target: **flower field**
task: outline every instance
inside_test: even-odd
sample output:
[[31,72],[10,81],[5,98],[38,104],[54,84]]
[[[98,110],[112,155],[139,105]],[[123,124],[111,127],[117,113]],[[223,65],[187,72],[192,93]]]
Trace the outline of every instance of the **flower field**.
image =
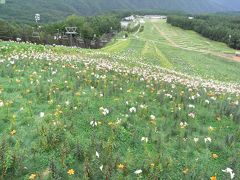
[[[0,132],[0,171],[1,179],[147,179],[239,179],[240,172],[240,85],[238,80],[231,82],[212,80],[199,76],[192,76],[189,72],[184,73],[171,68],[167,69],[147,62],[144,58],[140,59],[128,50],[121,53],[114,53],[109,46],[104,50],[89,50],[61,47],[55,47],[9,42],[0,42]],[[124,46],[129,46],[126,41]]]

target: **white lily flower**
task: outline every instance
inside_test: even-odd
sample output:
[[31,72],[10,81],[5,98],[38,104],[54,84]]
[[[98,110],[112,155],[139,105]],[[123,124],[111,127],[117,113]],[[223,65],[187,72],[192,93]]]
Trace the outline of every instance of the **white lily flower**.
[[142,136],[141,141],[145,141],[147,144],[148,140],[148,137],[143,137]]
[[150,115],[150,119],[153,120],[157,119],[156,118],[154,115]]
[[170,94],[165,94],[165,96],[170,98],[170,100],[173,96]]
[[189,117],[194,118],[195,118],[195,114],[192,112],[188,114]]
[[223,172],[228,173],[230,174],[230,178],[233,179],[235,175],[235,174],[231,168],[227,168],[224,170],[222,170]]
[[199,138],[194,138],[194,142],[197,143],[199,140]]
[[211,131],[213,131],[215,129],[211,126],[209,126],[208,130]]
[[209,100],[205,100],[205,103],[209,104],[211,102]]
[[180,122],[180,128],[184,128],[188,126],[187,122]]
[[103,166],[104,165],[100,166],[100,170],[102,171],[103,170]]
[[91,121],[90,124],[92,127],[95,127],[99,124],[95,121]]
[[98,152],[96,150],[96,157],[99,158],[100,156]]
[[67,101],[64,103],[68,106],[70,103],[71,102]]
[[132,107],[128,110],[132,113],[136,113],[136,108],[134,107]]
[[140,169],[138,170],[137,170],[133,173],[137,174],[137,175],[142,173],[142,170]]
[[104,116],[107,116],[105,115],[109,114],[110,111],[106,108],[100,107],[99,109]]
[[195,108],[195,106],[191,104],[189,104],[188,107],[191,108]]
[[4,106],[4,102],[0,100],[0,107],[3,107]]
[[237,101],[234,102],[235,105],[238,105],[239,103],[238,99]]
[[204,138],[205,143],[209,142],[207,141],[211,142],[213,140],[209,137],[205,137],[207,138]]
[[40,116],[42,119],[45,115],[45,113],[44,112],[40,112]]

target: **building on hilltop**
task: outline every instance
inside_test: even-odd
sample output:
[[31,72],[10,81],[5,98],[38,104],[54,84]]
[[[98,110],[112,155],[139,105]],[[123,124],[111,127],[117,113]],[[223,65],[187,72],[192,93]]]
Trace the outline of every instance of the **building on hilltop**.
[[148,19],[167,19],[167,16],[163,15],[145,15],[144,17]]
[[136,19],[132,14],[131,16],[123,18],[120,23],[121,23],[121,28],[123,29],[127,29],[129,25],[131,22],[135,22],[136,20]]
[[136,18],[132,15],[128,17],[125,17],[124,20],[126,21],[134,21],[135,19]]
[[121,28],[123,29],[127,29],[127,28],[130,23],[130,21],[121,21]]

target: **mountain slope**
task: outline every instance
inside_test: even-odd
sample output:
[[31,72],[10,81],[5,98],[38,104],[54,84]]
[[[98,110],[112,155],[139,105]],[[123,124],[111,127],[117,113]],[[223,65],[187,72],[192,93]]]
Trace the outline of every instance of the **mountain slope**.
[[218,3],[217,0],[153,0],[114,0],[7,0],[5,5],[0,5],[0,18],[9,19],[25,20],[29,20],[33,19],[34,14],[38,13],[42,14],[43,20],[50,21],[62,19],[68,15],[74,14],[85,15],[90,15],[97,14],[108,11],[113,10],[161,10],[182,11],[194,13],[211,12],[221,11],[228,10],[234,10],[230,7],[225,8],[222,3]]
[[240,11],[240,1],[238,0],[213,0],[215,3],[219,5],[228,8],[226,9],[231,9],[235,11]]

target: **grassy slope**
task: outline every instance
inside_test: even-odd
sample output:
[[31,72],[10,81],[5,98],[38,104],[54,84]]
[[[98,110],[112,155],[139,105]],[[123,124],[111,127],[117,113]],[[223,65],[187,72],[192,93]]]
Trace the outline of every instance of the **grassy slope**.
[[[132,58],[144,58],[146,63],[157,65],[168,68],[172,68],[178,71],[186,73],[190,75],[199,76],[207,79],[208,78],[224,81],[233,81],[240,82],[239,76],[240,72],[240,63],[225,59],[226,58],[218,57],[222,54],[235,53],[235,50],[228,47],[225,44],[213,41],[203,37],[192,31],[185,31],[179,28],[173,27],[167,24],[163,21],[157,21],[151,22],[150,21],[146,22],[144,32],[132,37],[126,41],[119,42],[115,45],[111,46],[111,54],[116,48],[116,52],[121,52],[121,43],[125,44],[123,49],[132,49]],[[108,46],[105,51],[108,52]],[[127,44],[131,44],[128,48]]]
[[[215,57],[190,52],[177,48],[172,48],[167,41],[158,34],[152,25],[148,24],[147,28],[153,29],[150,34],[146,29],[137,40],[134,36],[129,40],[122,40],[102,50],[90,50],[72,49],[61,47],[56,48],[4,42],[0,42],[0,106],[0,154],[1,178],[8,179],[28,179],[32,174],[42,179],[51,179],[51,177],[66,179],[155,179],[159,177],[166,179],[208,179],[212,176],[216,175],[218,179],[229,179],[229,174],[220,171],[228,167],[232,168],[238,179],[240,175],[240,156],[240,133],[239,129],[240,113],[239,96],[222,93],[218,94],[212,90],[183,85],[173,82],[169,83],[161,80],[154,80],[149,76],[139,74],[148,72],[154,75],[159,73],[150,66],[156,65],[179,69],[190,74],[202,74],[214,75],[218,80],[219,71],[207,70],[203,68],[202,72],[197,68],[207,62],[198,62],[190,57],[200,55],[204,59],[209,57],[210,66],[222,66],[235,70],[236,62],[233,66],[222,59]],[[174,62],[170,57],[172,52],[174,56],[180,56],[183,60]],[[234,74],[228,74],[227,78],[238,81]],[[110,114],[103,115],[101,107],[108,109]],[[138,168],[144,171],[139,175],[133,174]],[[155,37],[152,41],[145,41],[140,38]],[[98,125],[94,127],[90,126],[90,121],[96,121]],[[192,35],[198,43],[202,38],[196,35]],[[67,173],[70,168],[76,172],[72,176]],[[142,67],[141,62],[148,63],[150,67]],[[184,70],[185,64],[195,64],[190,67]],[[207,137],[211,138],[212,142],[204,142]],[[142,141],[142,137],[148,137],[148,142]],[[129,112],[132,107],[136,108],[136,112]],[[189,124],[185,127],[180,125],[181,122]],[[163,77],[168,76],[168,72],[163,72]],[[40,112],[44,112],[44,117],[40,117]],[[198,142],[194,142],[194,138],[199,138]],[[223,49],[229,51],[226,47],[220,47]],[[196,117],[190,117],[191,112]],[[96,150],[99,154],[99,159],[96,155]],[[131,74],[137,72],[138,76]],[[24,55],[23,59],[18,57]],[[126,65],[126,69],[121,67]],[[103,165],[102,171],[99,169]],[[123,168],[119,167],[121,163]]]

